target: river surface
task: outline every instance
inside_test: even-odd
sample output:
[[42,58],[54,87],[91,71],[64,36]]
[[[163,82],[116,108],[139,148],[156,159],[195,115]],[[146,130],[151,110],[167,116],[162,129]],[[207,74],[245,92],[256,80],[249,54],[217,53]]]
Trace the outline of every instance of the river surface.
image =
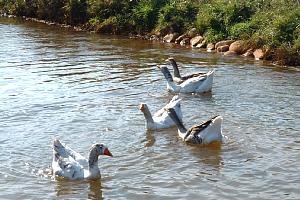
[[[224,57],[218,54],[173,45],[140,40],[132,40],[124,37],[104,36],[36,23],[13,19],[0,18],[0,199],[232,199],[300,199],[300,68],[289,68],[267,65],[260,62],[238,57]],[[184,144],[178,137],[175,128],[157,131],[146,131],[144,117],[138,108],[141,102],[147,103],[153,113],[172,98],[173,94],[166,91],[166,83],[160,71],[156,69],[156,64],[165,64],[164,60],[170,56],[175,57],[184,73],[216,69],[212,93],[203,94],[180,94],[184,122],[188,127],[218,114],[224,116],[223,133],[229,138],[220,146],[193,146]],[[86,156],[93,142],[101,142],[108,146],[114,157],[101,157],[99,164],[102,176],[101,180],[89,181],[78,181],[56,180],[49,173],[52,160],[52,141],[56,137],[75,150]]]

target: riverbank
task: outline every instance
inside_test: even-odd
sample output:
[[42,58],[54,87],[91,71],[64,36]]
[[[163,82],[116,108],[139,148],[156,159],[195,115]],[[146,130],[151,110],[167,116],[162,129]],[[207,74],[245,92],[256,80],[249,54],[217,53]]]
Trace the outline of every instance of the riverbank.
[[[154,41],[165,43],[173,43],[182,46],[199,49],[199,50],[203,51],[219,53],[220,55],[229,56],[241,56],[248,57],[252,58],[256,60],[263,60],[272,62],[274,64],[284,66],[300,66],[300,58],[298,55],[294,55],[284,52],[282,52],[280,56],[276,53],[276,49],[266,48],[259,48],[252,44],[251,41],[235,40],[223,40],[213,43],[208,43],[205,37],[197,34],[196,28],[193,28],[186,33],[180,35],[177,33],[170,33],[163,36],[159,34],[148,33],[144,35],[138,34],[127,34],[127,36],[132,39],[138,39]],[[77,31],[86,31],[90,32],[97,33],[97,30],[93,29],[87,24],[79,26],[73,26],[66,24],[61,24],[56,22],[52,22],[35,18],[31,18],[23,16],[22,18],[12,15],[1,15],[0,17],[14,18],[18,18],[27,21],[33,21],[38,23],[42,23],[51,26],[58,26],[58,27],[71,29]]]

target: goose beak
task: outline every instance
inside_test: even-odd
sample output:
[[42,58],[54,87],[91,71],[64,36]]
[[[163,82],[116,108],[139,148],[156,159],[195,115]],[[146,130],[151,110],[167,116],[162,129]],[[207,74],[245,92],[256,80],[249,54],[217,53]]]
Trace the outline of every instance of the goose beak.
[[145,108],[145,104],[142,103],[142,105],[141,103],[139,108],[142,112]]
[[109,156],[113,157],[113,156],[109,150],[108,149],[107,147],[106,149],[105,149],[103,154]]

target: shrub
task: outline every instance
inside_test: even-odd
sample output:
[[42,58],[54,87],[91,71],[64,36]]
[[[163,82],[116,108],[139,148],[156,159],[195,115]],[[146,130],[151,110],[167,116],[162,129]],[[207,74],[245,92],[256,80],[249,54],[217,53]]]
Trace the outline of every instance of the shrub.
[[69,0],[64,7],[64,11],[66,20],[66,23],[73,25],[85,23],[87,19],[87,4],[86,0]]
[[215,42],[214,39],[213,38],[217,39],[221,39],[228,38],[233,31],[235,35],[233,37],[240,35],[241,27],[245,32],[246,24],[241,24],[233,28],[230,28],[238,23],[246,22],[251,16],[254,11],[250,6],[243,2],[238,1],[234,1],[230,2],[220,0],[216,0],[211,3],[206,4],[202,6],[198,13],[196,21],[196,26],[199,32],[204,35],[208,31],[207,35],[211,35],[211,33],[215,33],[219,36],[209,38],[213,39],[211,42]]
[[198,8],[193,2],[189,1],[188,2],[184,1],[177,2],[175,1],[171,1],[171,2],[167,4],[160,10],[158,20],[158,28],[161,30],[166,30],[170,32],[174,32],[181,33],[194,26],[194,21],[195,21]]
[[132,11],[132,23],[136,28],[138,33],[146,32],[150,32],[155,26],[157,20],[158,10],[154,1],[148,0],[143,0],[138,3],[138,4]]

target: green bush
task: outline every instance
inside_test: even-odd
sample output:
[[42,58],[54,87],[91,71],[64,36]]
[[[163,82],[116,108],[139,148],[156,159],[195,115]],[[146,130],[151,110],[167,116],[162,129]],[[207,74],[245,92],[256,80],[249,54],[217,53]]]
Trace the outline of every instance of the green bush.
[[87,4],[86,0],[69,0],[64,7],[65,19],[67,24],[75,25],[84,23],[87,19]]
[[194,21],[195,21],[198,9],[198,6],[194,3],[190,1],[179,1],[181,2],[173,1],[169,1],[171,2],[162,7],[159,13],[158,20],[158,28],[161,30],[166,30],[170,32],[173,32],[182,33],[194,26]]
[[155,26],[157,20],[158,10],[156,6],[156,3],[150,0],[141,0],[137,5],[132,11],[132,23],[135,27],[138,33],[149,32],[156,27]]
[[[254,11],[250,6],[242,1],[231,1],[229,2],[220,0],[216,0],[211,3],[206,4],[201,7],[197,16],[196,22],[196,26],[198,30],[201,34],[211,35],[212,34],[217,34],[217,36],[208,38],[208,41],[213,42],[217,42],[214,40],[218,39],[233,38],[237,37],[241,34],[246,32],[247,25],[244,23],[250,19],[251,15]],[[235,35],[230,35],[233,33]],[[209,31],[209,33],[205,32]]]

